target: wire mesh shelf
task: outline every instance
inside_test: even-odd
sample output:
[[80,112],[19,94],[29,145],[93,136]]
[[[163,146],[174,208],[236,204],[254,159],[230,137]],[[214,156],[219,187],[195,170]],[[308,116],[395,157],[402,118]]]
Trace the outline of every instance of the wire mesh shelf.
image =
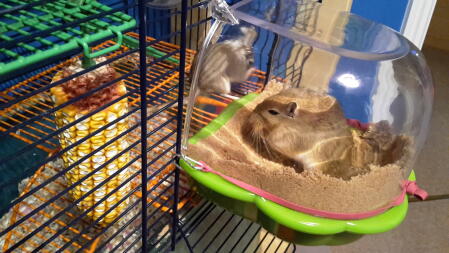
[[[197,195],[193,197],[191,202],[187,203],[184,207],[180,209],[180,216],[179,225],[182,232],[178,233],[177,238],[176,252],[243,252],[247,253],[252,252],[295,252],[296,248],[294,244],[280,240],[265,230],[258,224],[231,213],[209,201],[202,199]],[[161,252],[168,251],[169,245],[166,239],[167,233],[155,242],[159,245],[156,252]]]

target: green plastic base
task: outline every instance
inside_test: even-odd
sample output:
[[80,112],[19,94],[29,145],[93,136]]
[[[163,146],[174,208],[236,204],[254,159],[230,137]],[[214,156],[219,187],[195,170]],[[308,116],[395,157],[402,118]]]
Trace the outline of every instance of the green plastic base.
[[[340,245],[352,242],[367,234],[372,234],[386,232],[398,226],[405,218],[408,208],[408,198],[406,197],[402,204],[374,217],[358,220],[337,220],[317,217],[292,210],[256,195],[237,186],[214,174],[200,171],[193,168],[181,158],[180,165],[192,178],[194,184],[201,195],[230,211],[260,224],[267,230],[282,239],[293,243],[312,246],[317,245]],[[249,94],[231,104],[215,119],[189,140],[191,144],[196,143],[200,140],[214,133],[232,117],[238,109],[255,98],[257,94]],[[416,180],[413,171],[409,180]]]

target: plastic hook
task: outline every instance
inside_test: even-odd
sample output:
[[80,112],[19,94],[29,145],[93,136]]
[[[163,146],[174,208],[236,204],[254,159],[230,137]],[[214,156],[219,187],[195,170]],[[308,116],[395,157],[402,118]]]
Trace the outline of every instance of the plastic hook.
[[116,34],[117,39],[116,44],[110,47],[105,48],[92,53],[91,50],[86,42],[81,40],[82,39],[77,39],[77,43],[83,48],[83,52],[85,60],[83,60],[83,68],[86,68],[91,66],[95,64],[95,62],[93,62],[93,58],[95,58],[111,52],[119,49],[121,46],[123,42],[123,34],[119,31],[112,29],[108,29],[114,34]]

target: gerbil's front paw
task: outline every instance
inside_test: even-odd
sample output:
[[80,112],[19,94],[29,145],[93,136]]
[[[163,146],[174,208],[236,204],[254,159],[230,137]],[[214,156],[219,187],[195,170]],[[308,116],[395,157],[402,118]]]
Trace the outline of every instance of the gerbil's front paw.
[[304,170],[304,165],[302,163],[295,161],[293,161],[293,165],[292,166],[295,170],[298,173],[302,173]]

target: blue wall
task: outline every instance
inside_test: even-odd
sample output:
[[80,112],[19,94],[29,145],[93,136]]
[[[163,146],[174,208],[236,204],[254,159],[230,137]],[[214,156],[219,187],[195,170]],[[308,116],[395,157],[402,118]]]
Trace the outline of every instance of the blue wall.
[[381,23],[390,27],[400,32],[408,11],[408,7],[412,0],[353,0],[351,11],[353,13],[374,21]]

